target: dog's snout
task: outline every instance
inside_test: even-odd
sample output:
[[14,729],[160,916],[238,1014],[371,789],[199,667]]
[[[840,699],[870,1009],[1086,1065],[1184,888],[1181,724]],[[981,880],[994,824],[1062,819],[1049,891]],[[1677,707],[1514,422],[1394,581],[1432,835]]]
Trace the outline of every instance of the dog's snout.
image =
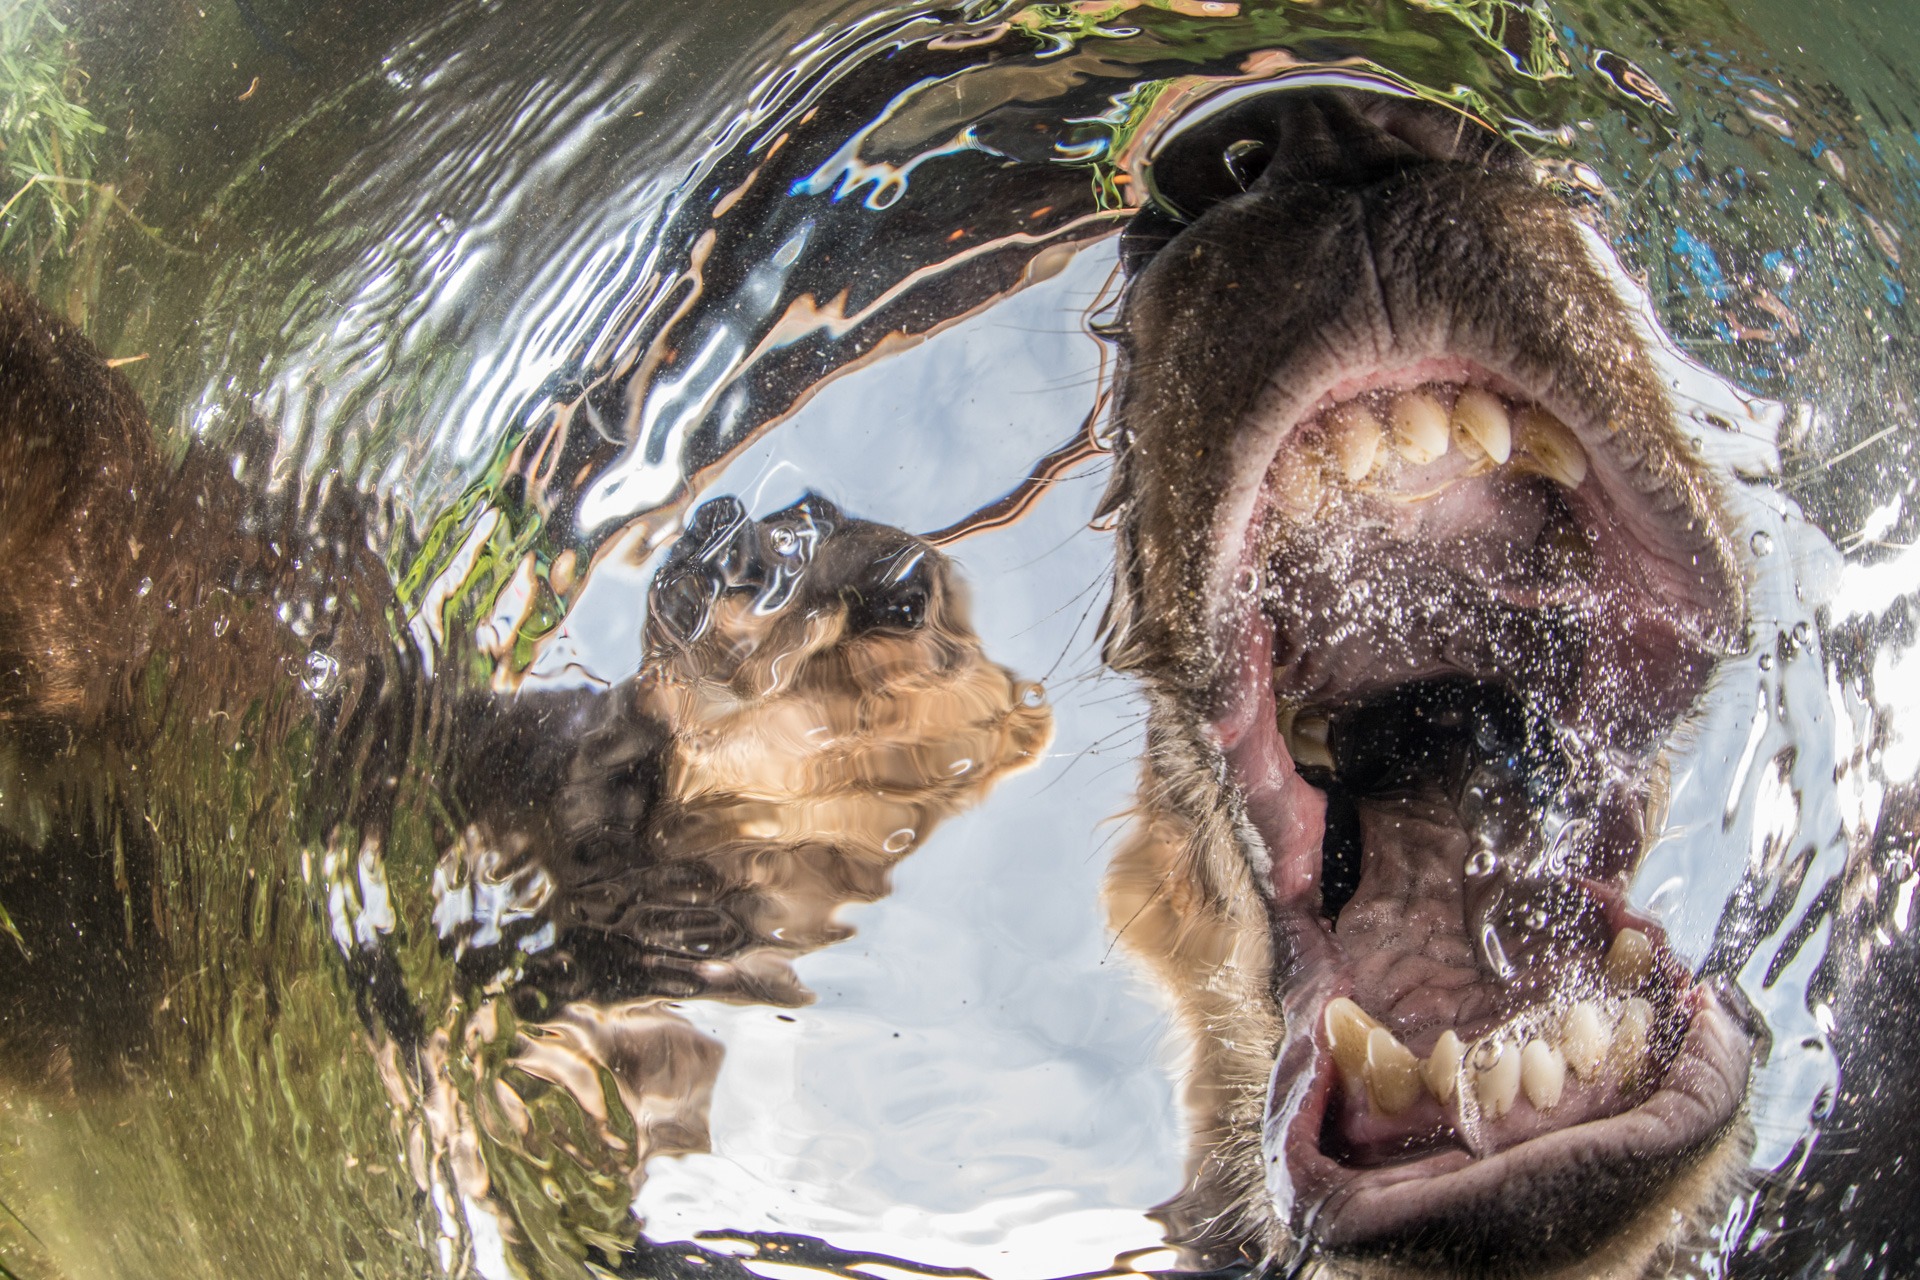
[[1148,176],[1153,200],[1129,228],[1126,257],[1135,266],[1188,223],[1224,201],[1281,189],[1297,193],[1303,186],[1362,191],[1418,168],[1435,164],[1462,164],[1481,171],[1524,165],[1525,156],[1482,124],[1451,108],[1413,98],[1359,90],[1314,88],[1271,91],[1228,106],[1165,140],[1150,160]]

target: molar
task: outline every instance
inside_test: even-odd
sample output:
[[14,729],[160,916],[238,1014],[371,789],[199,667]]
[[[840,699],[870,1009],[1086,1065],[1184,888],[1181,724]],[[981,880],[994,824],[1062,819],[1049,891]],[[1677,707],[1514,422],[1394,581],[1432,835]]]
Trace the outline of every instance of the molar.
[[1429,393],[1415,391],[1402,393],[1394,398],[1389,408],[1389,418],[1394,432],[1393,443],[1397,452],[1410,463],[1420,465],[1433,462],[1447,453],[1450,441],[1449,417],[1446,409]]
[[1588,459],[1584,449],[1570,429],[1551,414],[1534,405],[1522,410],[1514,425],[1520,449],[1532,464],[1531,468],[1569,489],[1577,489],[1588,471]]
[[1451,1102],[1456,1091],[1460,1068],[1464,1053],[1464,1046],[1456,1032],[1449,1028],[1442,1033],[1429,1056],[1421,1065],[1421,1073],[1428,1089],[1436,1100],[1444,1106]]
[[1653,1017],[1653,1007],[1645,998],[1631,997],[1623,1003],[1614,1032],[1611,1048],[1611,1059],[1624,1080],[1632,1080],[1636,1076],[1646,1057]]
[[1567,1071],[1567,1062],[1560,1052],[1541,1039],[1535,1038],[1528,1042],[1520,1057],[1521,1080],[1528,1098],[1536,1110],[1543,1112],[1552,1110],[1561,1099]]
[[1453,437],[1469,443],[1496,464],[1508,462],[1512,448],[1512,435],[1510,418],[1506,408],[1499,398],[1481,388],[1471,387],[1462,390],[1455,403],[1451,417]]
[[1302,711],[1292,717],[1283,730],[1287,749],[1296,766],[1318,767],[1332,769],[1334,762],[1329,745],[1330,721],[1324,713],[1313,711]]
[[1487,1040],[1476,1051],[1475,1090],[1482,1112],[1487,1118],[1496,1120],[1506,1115],[1518,1097],[1521,1081],[1521,1054],[1500,1040]]
[[1561,1026],[1561,1044],[1566,1061],[1578,1078],[1589,1079],[1594,1075],[1608,1048],[1610,1037],[1599,1010],[1593,1002],[1584,1000],[1575,1003],[1568,1011]]
[[1374,469],[1385,430],[1377,416],[1364,404],[1349,402],[1335,408],[1329,416],[1325,439],[1330,454],[1344,480],[1350,484],[1355,484],[1366,478]]
[[1404,1111],[1420,1098],[1422,1092],[1421,1061],[1383,1026],[1375,1026],[1369,1034],[1367,1048],[1367,1079],[1374,1104],[1385,1114],[1394,1115]]

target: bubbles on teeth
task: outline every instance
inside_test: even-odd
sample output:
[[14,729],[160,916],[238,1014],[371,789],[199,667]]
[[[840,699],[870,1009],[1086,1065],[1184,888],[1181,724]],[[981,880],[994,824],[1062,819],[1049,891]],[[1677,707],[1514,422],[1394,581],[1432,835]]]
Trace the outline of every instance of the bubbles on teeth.
[[1567,1063],[1561,1052],[1541,1039],[1535,1038],[1527,1043],[1520,1056],[1521,1082],[1529,1101],[1537,1111],[1546,1112],[1558,1105],[1564,1089],[1567,1070]]
[[1522,410],[1513,425],[1519,449],[1530,461],[1533,468],[1567,489],[1577,489],[1588,471],[1587,453],[1570,429],[1551,414],[1534,405]]
[[1421,465],[1435,461],[1447,453],[1450,441],[1449,413],[1433,395],[1420,391],[1411,391],[1395,396],[1389,407],[1389,420],[1393,429],[1393,443],[1396,451],[1409,463]]
[[1385,429],[1372,410],[1359,402],[1349,402],[1336,407],[1329,416],[1326,438],[1328,449],[1342,477],[1351,485],[1366,478],[1374,470]]
[[1598,1007],[1591,1001],[1582,1000],[1574,1004],[1568,1011],[1562,1023],[1560,1034],[1562,1049],[1568,1065],[1579,1079],[1589,1079],[1594,1076],[1610,1045],[1611,1036]]
[[1318,513],[1324,496],[1324,481],[1318,460],[1306,453],[1294,450],[1283,450],[1274,461],[1270,478],[1274,501],[1297,520],[1309,519]]
[[1497,396],[1481,388],[1467,387],[1461,391],[1453,407],[1450,423],[1454,437],[1470,444],[1496,464],[1508,462],[1512,449],[1511,421],[1506,407]]
[[1610,1057],[1625,1079],[1631,1079],[1637,1074],[1646,1057],[1653,1020],[1653,1008],[1645,998],[1632,997],[1623,1002],[1614,1031]]
[[1498,1119],[1508,1114],[1519,1095],[1522,1073],[1522,1054],[1509,1051],[1503,1041],[1490,1039],[1483,1042],[1474,1054],[1475,1078],[1475,1092],[1482,1114],[1489,1119]]
[[1606,956],[1604,966],[1608,982],[1617,990],[1628,992],[1638,989],[1653,972],[1654,960],[1651,944],[1645,933],[1635,928],[1624,928],[1615,936]]

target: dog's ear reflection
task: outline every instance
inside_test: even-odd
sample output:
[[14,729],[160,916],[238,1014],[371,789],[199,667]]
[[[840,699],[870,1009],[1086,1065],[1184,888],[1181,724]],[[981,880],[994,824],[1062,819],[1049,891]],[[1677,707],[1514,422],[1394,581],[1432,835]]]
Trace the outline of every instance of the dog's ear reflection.
[[499,1072],[481,1097],[483,1132],[541,1163],[556,1131],[528,1119],[527,1107],[560,1104],[597,1132],[596,1151],[573,1156],[595,1181],[637,1186],[649,1155],[704,1150],[706,1106],[721,1054],[664,1003],[693,997],[796,1007],[812,998],[791,969],[792,958],[848,936],[838,908],[885,896],[891,868],[946,818],[978,800],[1001,776],[1032,761],[1051,735],[1051,716],[1033,689],[984,655],[951,564],[930,545],[896,529],[847,517],[814,495],[758,521],[730,498],[704,504],[663,563],[650,594],[643,669],[612,691],[524,692],[503,715],[496,706],[454,792],[468,814],[464,835],[444,856],[435,878],[435,926],[487,1012],[474,1045],[497,1045]]

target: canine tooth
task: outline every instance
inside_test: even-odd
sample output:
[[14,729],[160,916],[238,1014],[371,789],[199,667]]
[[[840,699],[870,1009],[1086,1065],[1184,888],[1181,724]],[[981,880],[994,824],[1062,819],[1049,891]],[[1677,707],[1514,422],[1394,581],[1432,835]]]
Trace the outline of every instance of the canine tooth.
[[1645,1059],[1653,1015],[1652,1005],[1642,997],[1632,997],[1624,1002],[1614,1031],[1611,1048],[1611,1057],[1624,1076],[1631,1079]]
[[1455,1092],[1464,1051],[1463,1042],[1451,1028],[1441,1034],[1428,1058],[1421,1064],[1421,1071],[1428,1089],[1443,1106],[1451,1101]]
[[1432,396],[1423,392],[1407,392],[1395,397],[1389,408],[1389,417],[1394,433],[1393,441],[1396,451],[1409,462],[1418,465],[1431,462],[1445,455],[1451,442],[1447,410]]
[[1330,722],[1325,715],[1310,712],[1295,715],[1286,733],[1286,742],[1289,753],[1296,765],[1333,768],[1334,762],[1329,745]]
[[1508,1113],[1518,1096],[1521,1080],[1521,1054],[1513,1051],[1512,1046],[1503,1044],[1492,1063],[1477,1071],[1475,1083],[1477,1097],[1483,1114],[1489,1119],[1499,1119]]
[[1417,1101],[1423,1092],[1419,1059],[1385,1027],[1375,1026],[1369,1034],[1367,1049],[1367,1077],[1374,1104],[1387,1115],[1399,1114]]
[[1619,990],[1630,991],[1637,989],[1652,972],[1654,960],[1650,941],[1642,931],[1632,928],[1624,928],[1616,935],[1605,958],[1605,970],[1608,981]]
[[1574,1004],[1565,1017],[1561,1030],[1562,1048],[1568,1064],[1576,1075],[1584,1079],[1592,1076],[1607,1051],[1609,1037],[1597,1006],[1590,1001],[1583,1000]]
[[1567,1063],[1560,1053],[1543,1040],[1536,1038],[1528,1042],[1521,1055],[1521,1078],[1527,1097],[1536,1110],[1543,1112],[1552,1110],[1559,1102],[1563,1092],[1567,1070]]
[[1351,1079],[1363,1077],[1368,1058],[1369,1039],[1372,1031],[1378,1024],[1348,997],[1338,997],[1328,1003],[1324,1016],[1333,1056],[1342,1073]]
[[1471,442],[1497,464],[1505,463],[1511,457],[1512,437],[1510,416],[1499,398],[1481,388],[1471,387],[1462,390],[1450,415],[1454,435]]
[[1330,414],[1326,438],[1328,446],[1342,476],[1349,483],[1357,483],[1372,472],[1385,430],[1377,416],[1363,404],[1349,402],[1339,406]]
[[1552,415],[1537,407],[1529,407],[1521,413],[1516,423],[1519,447],[1531,458],[1540,472],[1567,489],[1577,488],[1587,474],[1588,462],[1585,451],[1570,429]]

